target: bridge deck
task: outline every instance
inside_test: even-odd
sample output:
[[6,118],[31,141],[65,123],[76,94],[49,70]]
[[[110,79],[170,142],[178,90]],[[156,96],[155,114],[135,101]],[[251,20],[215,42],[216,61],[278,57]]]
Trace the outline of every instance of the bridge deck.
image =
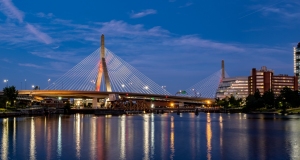
[[212,102],[215,100],[211,98],[197,97],[189,97],[185,96],[185,97],[181,96],[167,95],[147,94],[138,93],[134,93],[114,92],[109,92],[89,91],[76,91],[56,90],[20,90],[18,95],[28,95],[30,96],[43,98],[50,97],[74,98],[105,98],[109,97],[110,94],[117,94],[123,97],[135,99],[146,99],[163,100],[192,103],[203,103]]

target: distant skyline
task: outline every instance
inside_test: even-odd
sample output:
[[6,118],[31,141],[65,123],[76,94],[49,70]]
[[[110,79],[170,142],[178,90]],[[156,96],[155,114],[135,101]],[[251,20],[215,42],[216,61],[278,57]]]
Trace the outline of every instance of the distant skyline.
[[274,70],[276,74],[286,74],[293,75],[293,49],[300,40],[300,2],[293,0],[278,0],[274,1],[256,0],[201,1],[197,0],[187,1],[172,0],[136,1],[120,1],[116,0],[108,1],[42,1],[30,2],[18,0],[0,0],[0,79],[3,87],[7,86],[4,80],[8,80],[8,85],[14,85],[19,89],[24,89],[26,80],[27,89],[31,89],[31,85],[39,85],[43,90],[49,84],[48,80],[54,81],[95,50],[100,46],[100,37],[103,33],[106,38],[106,47],[161,86],[165,86],[172,94],[181,89],[186,89],[221,69],[221,59],[225,60],[225,69],[230,76],[249,76],[251,68],[258,68],[265,66]]

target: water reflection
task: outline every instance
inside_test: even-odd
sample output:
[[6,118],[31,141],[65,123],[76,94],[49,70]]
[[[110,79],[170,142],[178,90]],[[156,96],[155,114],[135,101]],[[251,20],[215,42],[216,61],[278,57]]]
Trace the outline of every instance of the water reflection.
[[151,114],[151,159],[155,158],[154,157],[155,143],[155,127],[154,118],[154,114]]
[[161,155],[160,159],[167,159],[167,155],[168,153],[167,148],[168,150],[168,146],[167,143],[168,145],[167,138],[168,140],[167,135],[169,135],[165,133],[167,133],[167,123],[166,119],[165,121],[166,117],[163,117],[166,115],[162,115],[160,123],[161,128],[160,129],[161,140],[159,141],[161,142],[160,145],[161,145],[160,147],[161,151],[160,149],[161,153],[159,154]]
[[121,129],[120,134],[120,159],[126,159],[126,138],[125,140],[126,134],[126,116],[122,116],[121,118],[120,125],[121,128],[120,131]]
[[9,133],[8,122],[8,118],[4,118],[3,121],[2,126],[3,124],[2,133],[2,142],[1,155],[1,159],[8,159],[8,155],[9,141],[9,137],[8,139]]
[[146,160],[149,159],[149,150],[150,152],[149,145],[149,127],[150,129],[149,122],[149,117],[148,115],[144,115],[143,117],[144,121],[144,130],[143,128],[144,132],[144,139],[143,137],[144,147],[143,145],[144,149],[144,158],[142,159]]
[[31,119],[30,135],[30,139],[29,146],[30,144],[29,148],[30,150],[29,153],[30,151],[30,155],[29,159],[31,160],[35,160],[36,158],[36,143],[35,138],[36,140],[35,129],[35,121],[33,117]]
[[75,128],[74,126],[75,130],[75,135],[76,151],[76,156],[79,160],[80,158],[81,144],[80,133],[81,135],[80,128],[81,130],[80,126],[81,120],[80,114],[76,114],[75,117]]
[[[229,118],[229,114],[202,113],[197,117],[191,114],[184,113],[181,117],[174,114],[169,114],[133,116],[92,117],[94,116],[76,114],[71,116],[55,115],[44,117],[29,117],[6,118],[0,119],[0,159],[84,159],[234,159],[298,159],[300,155],[299,147],[300,141],[299,135],[300,133],[300,116],[296,115],[297,119],[281,119],[277,117],[275,120],[273,114],[266,119],[257,115],[231,114]],[[246,117],[253,118],[251,119],[244,119]]]
[[94,116],[92,119],[91,117],[90,124],[91,128],[90,133],[90,159],[96,159],[96,136],[97,138],[96,129],[96,119]]
[[62,146],[61,142],[62,144],[61,139],[61,115],[59,116],[58,125],[58,134],[57,138],[58,136],[57,141],[57,151],[58,157],[61,157],[62,147]]
[[212,159],[211,150],[212,152],[212,143],[211,145],[212,136],[211,121],[210,113],[207,113],[207,117],[206,130],[207,146],[207,159],[210,160]]
[[291,159],[295,159],[293,160],[299,159],[300,155],[300,139],[299,132],[296,132],[300,130],[300,125],[296,123],[289,123],[290,127],[290,128],[292,131],[290,136],[289,137],[289,144],[291,147],[290,151]]
[[171,119],[170,132],[170,148],[171,152],[170,155],[170,159],[173,159],[174,158],[175,150],[175,145],[174,140],[175,142],[174,128],[175,128],[174,123],[174,118],[172,115]]
[[220,151],[221,153],[219,154],[223,155],[223,149],[222,151],[223,145],[223,119],[222,114],[219,115],[219,119],[220,133],[220,146],[221,150]]
[[[49,123],[46,123],[45,129],[46,141],[45,143],[47,144],[47,150],[46,148],[47,152],[47,159],[49,160],[51,159],[52,151],[52,129],[51,125],[47,125]],[[51,124],[50,121],[47,121],[47,119],[45,116],[45,122],[48,122]]]
[[[191,148],[195,148],[196,147],[196,143],[195,145],[196,142],[195,139],[196,133],[195,128],[195,124],[194,117],[195,119],[195,114],[189,114],[189,118],[191,118],[191,121],[189,123],[190,133],[189,137],[190,145]],[[190,150],[190,153],[192,157],[195,157],[196,154],[195,150]]]
[[13,154],[15,157],[16,151],[16,138],[17,132],[16,134],[17,129],[16,126],[17,120],[16,122],[16,117],[14,117],[13,120]]

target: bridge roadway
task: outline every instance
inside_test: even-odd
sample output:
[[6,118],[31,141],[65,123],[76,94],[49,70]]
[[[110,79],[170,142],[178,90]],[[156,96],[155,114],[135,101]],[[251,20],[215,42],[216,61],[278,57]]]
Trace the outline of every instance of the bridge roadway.
[[42,100],[47,97],[52,97],[73,98],[108,98],[110,94],[117,94],[121,96],[121,97],[125,97],[129,99],[143,99],[150,100],[154,98],[155,101],[169,101],[176,102],[191,103],[206,104],[210,103],[214,101],[214,99],[210,98],[198,97],[194,97],[167,95],[146,94],[140,93],[135,93],[115,92],[109,92],[89,91],[84,91],[64,90],[19,90],[19,94],[20,96],[25,95],[31,96],[35,98],[35,99]]

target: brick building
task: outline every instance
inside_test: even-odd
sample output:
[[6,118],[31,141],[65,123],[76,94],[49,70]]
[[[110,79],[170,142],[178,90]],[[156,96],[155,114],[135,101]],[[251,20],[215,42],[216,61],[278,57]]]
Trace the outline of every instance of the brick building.
[[276,75],[274,75],[274,71],[272,70],[268,70],[267,67],[263,66],[260,71],[255,68],[252,69],[251,74],[248,78],[248,93],[250,94],[254,94],[257,88],[259,90],[261,94],[262,94],[270,89],[272,89],[275,95],[279,95],[281,90],[285,87],[291,88],[293,90],[298,90],[298,80],[297,76],[290,76],[282,74]]

